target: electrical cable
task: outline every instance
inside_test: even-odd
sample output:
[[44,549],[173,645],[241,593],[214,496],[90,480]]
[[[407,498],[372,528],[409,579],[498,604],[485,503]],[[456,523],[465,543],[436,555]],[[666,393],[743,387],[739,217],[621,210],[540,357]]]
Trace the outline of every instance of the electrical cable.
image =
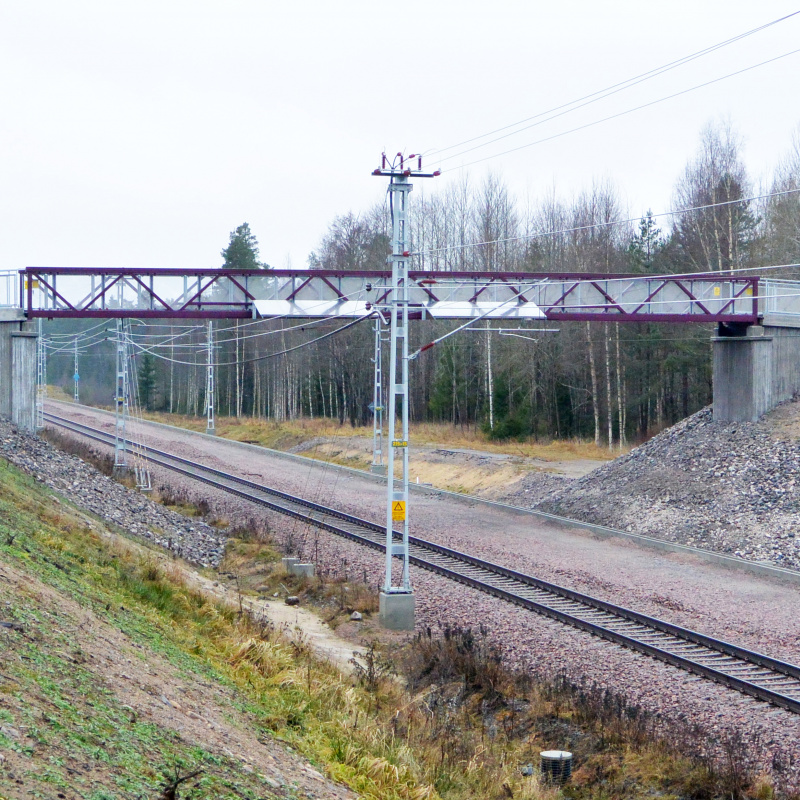
[[[448,245],[443,247],[411,252],[411,257],[429,255],[444,252],[448,252],[487,245],[502,244],[548,237],[594,229],[634,223],[642,221],[643,217],[638,216],[621,220],[613,220],[606,222],[591,223],[586,225],[517,236],[456,245]],[[648,212],[651,218],[673,216],[737,204],[800,193],[799,188],[731,200],[657,213]]]
[[74,339],[75,336],[80,336],[85,335],[94,330],[107,324],[106,320],[104,320],[84,330],[71,333],[54,333],[48,334],[49,338],[67,338]]
[[[428,157],[460,147],[518,126],[546,115],[561,111],[560,116],[619,92],[671,70],[766,29],[797,15],[800,11],[796,11],[782,17],[713,45],[707,47],[676,60],[652,69],[628,79],[596,91],[571,101],[510,124],[446,147],[429,150],[421,155]],[[556,118],[553,116],[543,122]]]
[[[512,302],[518,302],[519,298],[518,295],[514,295],[499,305],[488,310],[483,314],[473,319],[469,320],[452,331],[424,345],[408,356],[408,361],[413,361],[422,353],[430,349],[442,341],[457,333],[471,325],[486,318],[491,314],[495,313],[504,306]],[[532,284],[527,287],[520,289],[520,295],[534,287],[538,284]]]
[[[216,367],[234,366],[238,364],[252,363],[270,359],[298,350],[316,343],[342,332],[373,316],[373,312],[370,313],[354,320],[336,329],[309,341],[280,351],[248,359],[236,361],[219,363],[215,363],[210,366]],[[155,357],[168,362],[185,365],[194,366],[195,362],[172,359],[157,353],[151,353]],[[141,352],[150,352],[147,348],[135,342],[132,342],[133,346]]]
[[[800,52],[800,47],[772,58],[724,75],[657,99],[602,118],[538,140],[471,161],[454,168],[459,170],[496,158],[556,139],[635,112],[714,84],[777,61]],[[478,148],[471,148],[462,152],[446,157],[443,161],[462,156]]]
[[[68,344],[61,345],[58,343],[50,344],[48,335],[46,343],[46,346],[52,355],[62,352],[68,352],[73,353],[75,350],[75,345],[73,341]],[[83,349],[93,346],[93,345],[106,340],[105,332],[103,332],[102,338],[97,338],[95,334],[95,341],[86,341],[80,344],[78,351],[79,353],[83,352]]]

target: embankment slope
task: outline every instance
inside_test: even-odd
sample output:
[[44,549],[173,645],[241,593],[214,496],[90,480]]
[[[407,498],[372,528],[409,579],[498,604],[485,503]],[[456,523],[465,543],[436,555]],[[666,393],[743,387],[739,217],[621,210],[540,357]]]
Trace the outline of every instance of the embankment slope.
[[[789,401],[754,423],[714,423],[710,409],[704,409],[621,457],[564,486],[533,506],[540,510],[593,523],[797,569],[800,565],[800,419],[800,401]],[[508,500],[524,504],[524,494]]]

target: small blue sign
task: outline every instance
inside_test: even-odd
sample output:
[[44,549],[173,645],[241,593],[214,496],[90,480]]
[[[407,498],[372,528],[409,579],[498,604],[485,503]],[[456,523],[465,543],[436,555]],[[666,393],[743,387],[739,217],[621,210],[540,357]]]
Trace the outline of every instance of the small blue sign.
[[75,382],[79,382],[80,378],[78,373],[75,373],[74,376],[74,380]]

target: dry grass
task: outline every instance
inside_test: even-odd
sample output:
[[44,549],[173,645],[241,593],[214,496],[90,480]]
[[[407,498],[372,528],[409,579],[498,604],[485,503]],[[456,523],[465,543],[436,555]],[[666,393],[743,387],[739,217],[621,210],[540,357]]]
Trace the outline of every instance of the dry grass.
[[[523,441],[503,441],[491,440],[478,427],[462,428],[443,423],[416,423],[411,426],[410,437],[414,444],[455,449],[465,449],[551,461],[563,461],[581,459],[608,460],[621,454],[617,448],[611,453],[607,447],[598,447],[592,442],[575,439],[565,440],[536,441],[531,438]],[[345,444],[360,438],[372,439],[372,427],[341,426],[328,418],[300,419],[280,423],[257,418],[216,417],[217,434],[236,441],[252,443],[280,450],[287,450],[315,439],[324,439]],[[198,431],[205,431],[205,419],[181,415],[148,412],[144,415],[149,419]]]
[[60,386],[54,385],[47,385],[46,389],[47,397],[62,402],[74,402],[74,399],[73,395],[68,393],[65,389]]

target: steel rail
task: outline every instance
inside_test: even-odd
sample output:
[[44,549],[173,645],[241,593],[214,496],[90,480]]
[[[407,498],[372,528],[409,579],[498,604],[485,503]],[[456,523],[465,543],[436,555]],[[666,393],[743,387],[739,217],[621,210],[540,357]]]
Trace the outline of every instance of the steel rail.
[[[729,687],[795,713],[800,713],[800,667],[608,602],[416,537],[410,537],[411,563],[509,602]],[[145,448],[151,462],[280,513],[294,517],[374,549],[383,550],[385,546],[385,531],[382,526],[355,516],[153,448]],[[106,445],[113,444],[113,434],[46,412],[45,420]]]

